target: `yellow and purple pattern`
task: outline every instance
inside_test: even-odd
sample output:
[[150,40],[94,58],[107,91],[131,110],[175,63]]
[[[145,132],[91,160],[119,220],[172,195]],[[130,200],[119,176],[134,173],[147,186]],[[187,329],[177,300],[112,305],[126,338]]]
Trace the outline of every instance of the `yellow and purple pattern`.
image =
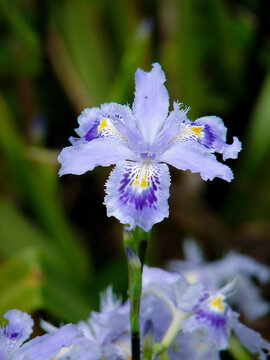
[[148,232],[154,224],[161,221],[168,216],[168,203],[170,180],[168,167],[165,163],[182,170],[187,170],[200,173],[203,180],[211,180],[218,177],[230,182],[233,178],[233,174],[230,168],[216,159],[214,152],[221,153],[224,161],[228,158],[236,158],[238,153],[241,149],[241,144],[237,138],[233,138],[233,143],[229,145],[226,141],[226,129],[221,119],[215,116],[202,117],[193,122],[188,119],[187,110],[183,110],[178,103],[174,103],[174,110],[168,114],[169,104],[169,95],[164,83],[166,79],[160,65],[156,62],[149,73],[138,69],[135,75],[135,98],[132,108],[114,103],[103,104],[100,108],[85,109],[78,118],[79,126],[76,131],[80,138],[70,138],[72,145],[63,149],[58,159],[62,165],[59,174],[81,174],[99,165],[106,166],[117,164],[106,184],[106,194],[105,201],[108,216],[115,216],[121,223],[129,225],[129,229],[134,229],[137,225]]

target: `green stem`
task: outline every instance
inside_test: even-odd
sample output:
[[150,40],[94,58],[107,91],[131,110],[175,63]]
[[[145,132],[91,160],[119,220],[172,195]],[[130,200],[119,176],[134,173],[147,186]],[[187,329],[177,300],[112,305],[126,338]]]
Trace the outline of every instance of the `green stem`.
[[252,360],[252,357],[244,348],[238,339],[233,334],[230,339],[230,344],[229,351],[234,358],[234,359],[239,360]]
[[171,311],[172,315],[172,319],[171,323],[164,336],[161,342],[162,343],[155,343],[153,349],[153,353],[156,355],[160,355],[164,353],[168,348],[171,344],[179,332],[180,331],[183,320],[189,316],[189,315],[186,314],[176,309],[174,304],[172,302],[166,295],[161,292],[159,292],[158,297],[164,301],[168,306]]
[[128,267],[129,292],[130,304],[130,317],[131,333],[132,355],[132,360],[140,360],[141,356],[140,351],[140,321],[139,317],[140,311],[140,301],[142,289],[142,271],[147,245],[147,241],[149,237],[149,234],[144,232],[141,228],[137,228],[133,231],[129,232],[124,232],[124,245],[127,251]]

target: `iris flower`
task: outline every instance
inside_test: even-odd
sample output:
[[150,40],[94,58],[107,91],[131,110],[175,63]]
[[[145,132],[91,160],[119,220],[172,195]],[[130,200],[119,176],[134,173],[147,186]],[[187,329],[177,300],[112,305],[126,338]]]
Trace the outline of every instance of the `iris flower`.
[[[201,282],[208,290],[215,291],[228,282],[235,278],[237,279],[237,288],[234,294],[230,298],[230,302],[234,304],[238,310],[240,310],[250,322],[269,313],[270,308],[270,304],[263,299],[258,286],[258,283],[264,284],[270,281],[270,268],[247,256],[231,252],[221,259],[211,262],[205,262],[201,249],[195,241],[189,239],[184,242],[184,253],[186,260],[176,260],[170,261],[169,270],[178,272],[184,276],[191,283]],[[256,278],[256,284],[254,281]]]
[[[239,314],[233,310],[227,302],[227,298],[233,294],[237,285],[236,281],[229,283],[222,288],[216,291],[211,291],[199,282],[192,284],[187,281],[185,277],[180,274],[173,272],[168,272],[158,268],[150,268],[144,265],[143,276],[143,293],[141,307],[141,314],[143,321],[150,318],[153,321],[156,339],[160,342],[161,334],[167,331],[165,338],[169,349],[170,359],[175,360],[180,358],[202,360],[208,359],[213,360],[219,359],[219,352],[230,347],[230,339],[233,331],[245,348],[251,353],[258,354],[260,359],[266,360],[270,351],[270,343],[263,339],[259,333],[247,327],[238,320]],[[171,323],[169,334],[170,341],[168,341],[168,317]],[[167,315],[171,312],[171,316]]]
[[183,109],[179,103],[174,102],[174,108],[169,114],[169,97],[167,89],[164,85],[165,75],[159,63],[154,63],[151,72],[145,72],[139,68],[135,75],[135,97],[132,109],[127,105],[120,105],[116,103],[107,103],[98,108],[85,109],[78,118],[79,126],[76,131],[80,138],[70,138],[71,146],[64,148],[58,159],[62,165],[59,174],[83,174],[99,165],[106,166],[116,164],[106,184],[106,193],[105,202],[108,216],[115,216],[122,224],[129,224],[129,230],[134,229],[137,225],[148,232],[154,224],[163,220],[169,214],[168,199],[169,195],[170,177],[167,163],[181,170],[188,170],[200,174],[203,180],[212,180],[215,176],[230,182],[233,178],[233,174],[230,168],[217,160],[214,153],[221,153],[224,160],[236,157],[241,148],[238,138],[234,137],[232,145],[226,144],[226,128],[220,118],[215,116],[202,117],[193,122],[188,119],[187,110]]
[[69,324],[63,326],[52,335],[48,334],[36,337],[28,341],[31,334],[34,323],[31,317],[27,313],[14,309],[8,311],[3,317],[10,322],[7,325],[0,328],[0,360],[44,360],[53,359],[63,347],[67,347],[71,345],[76,337],[77,337],[78,331],[75,325]]

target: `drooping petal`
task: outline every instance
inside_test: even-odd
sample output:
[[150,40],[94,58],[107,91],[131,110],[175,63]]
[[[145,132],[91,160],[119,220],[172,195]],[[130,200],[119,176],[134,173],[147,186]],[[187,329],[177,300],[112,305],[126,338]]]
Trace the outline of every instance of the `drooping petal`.
[[161,129],[168,114],[169,102],[169,96],[166,87],[163,85],[166,79],[161,67],[158,63],[154,63],[151,72],[145,72],[139,68],[136,72],[135,77],[135,81],[136,85],[135,90],[135,97],[133,105],[133,111],[137,125],[147,144],[151,146],[157,134]]
[[54,358],[60,351],[64,347],[69,347],[75,340],[78,335],[77,326],[69,324],[62,327],[54,333],[36,337],[23,345],[16,354],[16,360],[46,360]]
[[221,118],[214,116],[206,116],[197,119],[194,123],[197,127],[202,127],[201,134],[201,140],[205,145],[207,147],[212,150],[223,154],[223,159],[224,161],[230,158],[234,159],[238,157],[238,154],[241,150],[241,143],[237,137],[233,137],[233,144],[226,144],[226,137],[227,129],[224,124]]
[[172,344],[169,348],[168,352],[170,360],[177,360],[181,359],[192,360],[219,360],[220,358],[219,351],[209,342],[205,341],[205,337],[202,337],[202,334],[200,330],[198,330],[191,333],[186,333],[180,332],[174,340]]
[[253,354],[257,354],[259,355],[259,359],[264,360],[268,359],[268,357],[270,353],[270,343],[264,339],[262,337],[259,333],[251,329],[239,322],[237,313],[234,313],[234,316],[233,329],[240,341],[247,350]]
[[222,295],[217,295],[212,297],[191,316],[184,320],[182,326],[183,331],[186,332],[191,333],[197,330],[201,330],[203,333],[206,341],[214,346],[218,350],[223,350],[228,348],[229,344],[229,340],[231,333],[232,312],[229,306],[222,301]]
[[233,179],[233,173],[229,167],[217,161],[215,155],[210,153],[209,151],[199,144],[195,142],[177,142],[171,146],[161,155],[158,160],[166,162],[179,169],[184,170],[189,170],[194,173],[199,172],[203,180],[212,180],[216,177],[221,178],[229,182]]
[[269,303],[263,299],[260,290],[254,283],[251,279],[246,276],[240,275],[237,279],[237,290],[235,294],[232,298],[232,302],[236,304],[237,307],[245,316],[249,321],[253,321],[269,313],[270,309],[270,303]]
[[71,347],[69,349],[65,349],[60,352],[55,359],[56,360],[100,360],[102,357],[102,355],[100,347],[96,344],[89,341],[88,343],[83,342],[81,343],[75,344]]
[[106,184],[106,191],[105,204],[107,207],[107,212],[108,216],[115,216],[122,224],[129,224],[129,229],[134,229],[136,225],[148,232],[154,224],[162,221],[164,217],[168,217],[169,210],[168,205],[170,178],[168,167],[164,164],[148,163],[140,163],[124,161],[117,164],[110,176]]
[[3,317],[8,320],[9,324],[3,329],[3,335],[7,338],[7,342],[13,343],[12,347],[18,348],[25,340],[27,340],[32,332],[32,330],[34,323],[30,315],[24,312],[15,309],[13,310],[9,310]]
[[211,264],[214,268],[215,273],[218,273],[219,280],[220,282],[239,274],[244,275],[255,277],[262,283],[266,283],[266,282],[270,281],[270,267],[260,263],[252,258],[241,254],[233,253],[229,253],[225,258],[217,261]]
[[108,166],[115,163],[120,160],[126,159],[133,160],[137,159],[135,154],[123,143],[121,143],[115,139],[111,138],[105,139],[95,139],[91,141],[84,143],[80,143],[64,148],[60,154],[58,160],[62,165],[62,166],[59,172],[59,176],[66,174],[75,174],[79,175],[84,173],[89,170],[91,170],[95,167],[99,165]]

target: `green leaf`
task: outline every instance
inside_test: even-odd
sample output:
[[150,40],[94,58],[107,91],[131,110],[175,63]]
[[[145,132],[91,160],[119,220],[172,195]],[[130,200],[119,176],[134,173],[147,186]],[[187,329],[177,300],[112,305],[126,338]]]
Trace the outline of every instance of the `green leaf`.
[[22,190],[33,211],[45,228],[50,236],[48,236],[48,241],[55,244],[61,252],[63,257],[67,259],[78,274],[85,279],[89,277],[89,260],[82,246],[77,240],[63,213],[58,194],[55,190],[56,186],[52,185],[52,181],[57,181],[56,168],[53,176],[41,176],[39,171],[29,164],[26,158],[27,151],[25,145],[15,129],[13,119],[3,98],[0,95],[0,148],[3,152],[3,158],[4,162],[8,168],[13,179]]
[[106,37],[103,36],[103,30],[97,20],[100,16],[100,10],[97,4],[83,0],[68,0],[63,3],[52,2],[52,9],[61,37],[63,37],[71,59],[73,62],[92,99],[92,103],[88,106],[99,104],[104,101],[104,94],[106,93],[109,80],[109,75],[112,63],[111,59],[112,55],[107,52],[109,44],[106,44]]
[[0,317],[9,309],[17,308],[23,311],[32,312],[42,308],[43,304],[41,288],[42,290],[43,273],[40,265],[38,252],[32,249],[26,249],[26,250],[3,263],[0,269]]
[[270,70],[266,78],[262,89],[257,100],[251,120],[246,139],[244,146],[245,150],[243,154],[244,157],[243,162],[244,172],[251,176],[254,175],[264,160],[269,161],[268,156],[270,148],[270,100]]

